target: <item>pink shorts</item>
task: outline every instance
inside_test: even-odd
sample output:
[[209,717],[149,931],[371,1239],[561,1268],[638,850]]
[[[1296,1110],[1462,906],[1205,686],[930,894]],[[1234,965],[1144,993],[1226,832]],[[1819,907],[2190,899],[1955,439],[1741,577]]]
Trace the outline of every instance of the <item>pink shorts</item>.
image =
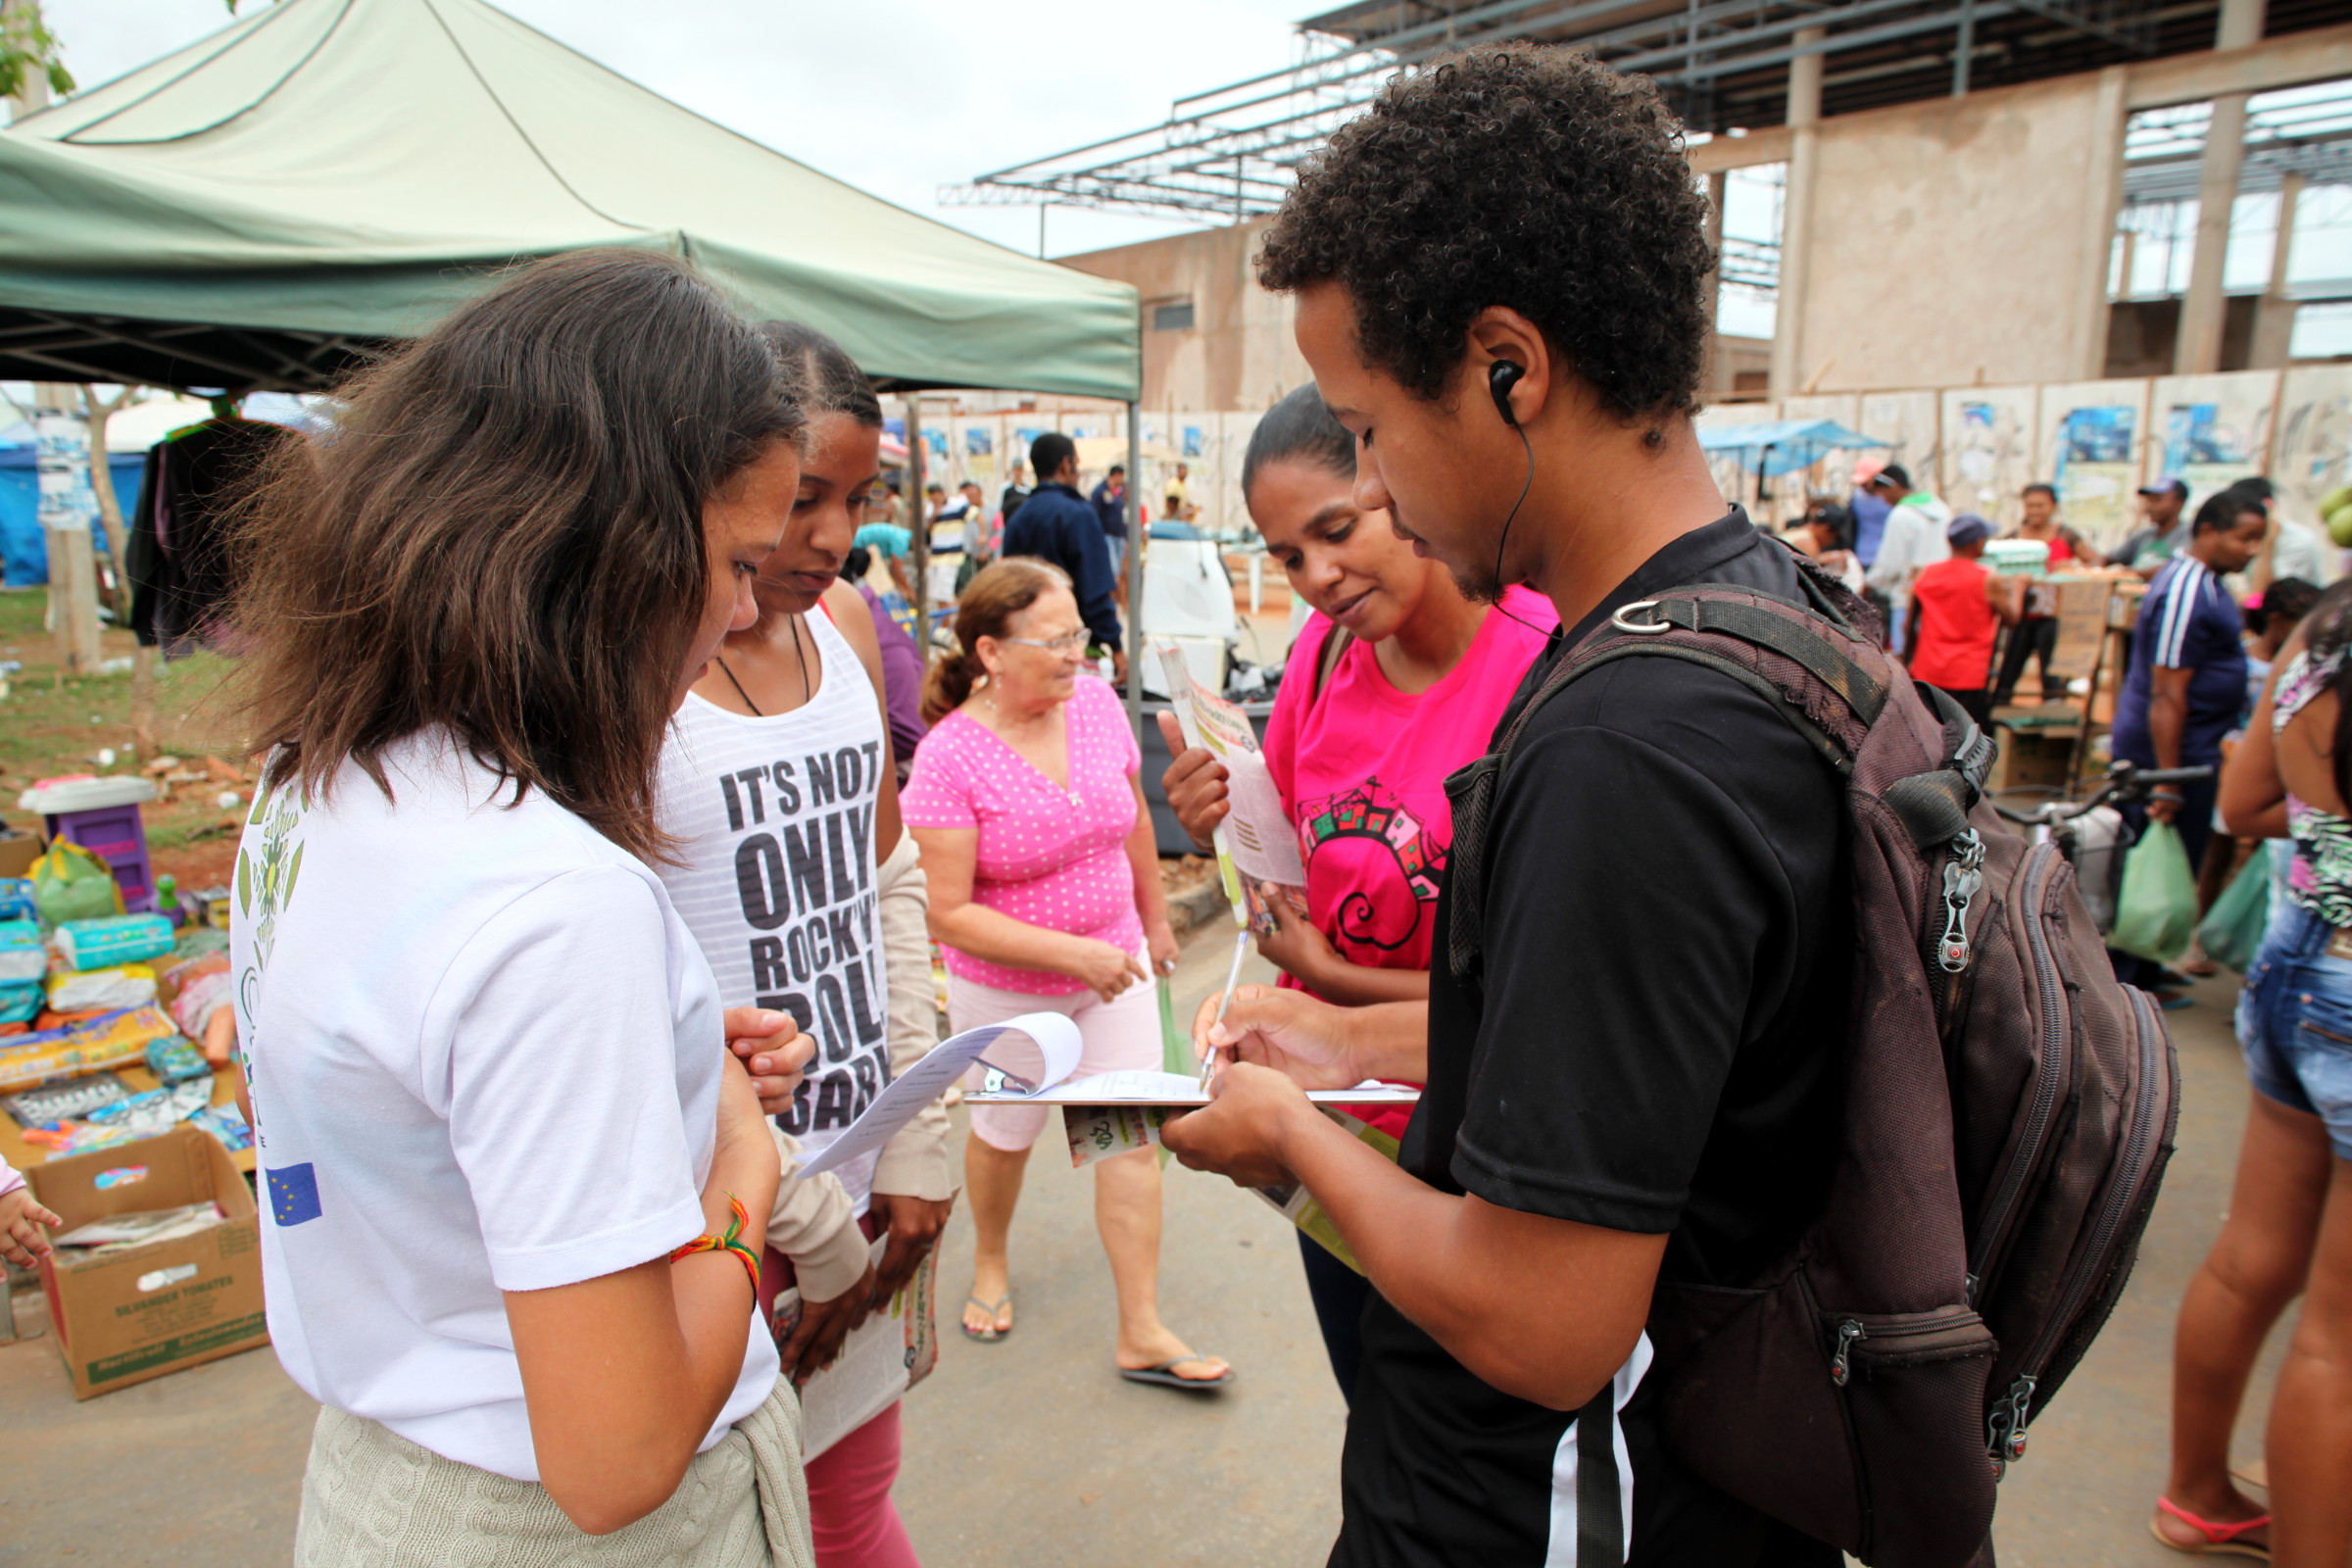
[[[1162,1040],[1155,985],[1138,980],[1106,1004],[1092,989],[1058,997],[1002,990],[950,973],[947,981],[951,1032],[958,1033],[1031,1012],[1057,1011],[1069,1016],[1079,1027],[1083,1044],[1081,1060],[1072,1078],[1119,1070],[1157,1070],[1162,1064]],[[969,1106],[971,1133],[995,1149],[1009,1152],[1028,1151],[1045,1128],[1052,1107],[1004,1104],[976,1104]],[[975,1067],[965,1081],[976,1089],[983,1069]]]

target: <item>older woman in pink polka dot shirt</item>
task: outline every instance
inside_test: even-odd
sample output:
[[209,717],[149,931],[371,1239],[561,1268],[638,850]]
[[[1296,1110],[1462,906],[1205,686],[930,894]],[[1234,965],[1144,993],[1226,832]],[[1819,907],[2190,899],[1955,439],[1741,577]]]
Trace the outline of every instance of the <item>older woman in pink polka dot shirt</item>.
[[[935,726],[919,748],[901,804],[929,881],[931,930],[946,950],[951,1026],[958,1032],[1032,1011],[1058,1010],[1074,1019],[1085,1043],[1078,1074],[1159,1066],[1162,1042],[1152,973],[1172,971],[1178,949],[1167,922],[1152,830],[1137,779],[1141,756],[1115,693],[1085,669],[1086,631],[1065,574],[1046,563],[1015,557],[983,570],[961,595],[956,625],[959,650],[935,663],[926,683],[923,716]],[[1196,1354],[1160,1321],[1155,1298],[1160,1208],[1159,1166],[1150,1150],[1096,1163],[1097,1216],[1119,1300],[1116,1369],[1130,1379],[1192,1388],[1219,1386],[1233,1376],[1224,1361]],[[963,1311],[963,1332],[984,1343],[1003,1338],[1013,1326],[1006,1242],[1028,1153],[1048,1119],[1046,1107],[973,1105],[965,1171],[977,1236],[974,1282]]]

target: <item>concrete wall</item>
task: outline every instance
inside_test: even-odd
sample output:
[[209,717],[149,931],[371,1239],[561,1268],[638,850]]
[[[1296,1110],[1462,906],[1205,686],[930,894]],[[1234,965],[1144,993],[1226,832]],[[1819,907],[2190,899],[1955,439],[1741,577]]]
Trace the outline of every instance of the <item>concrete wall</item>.
[[2089,339],[2096,313],[2084,310],[2083,277],[2103,268],[2112,220],[2103,213],[2086,222],[2086,205],[2096,201],[2085,154],[2107,139],[2100,116],[2120,117],[2120,95],[2101,93],[2098,75],[2082,75],[1832,119],[1820,123],[1818,176],[1804,299],[1794,302],[1800,327],[1791,392],[2061,379],[2095,373],[2104,365]]
[[[1292,301],[1259,288],[1250,270],[1263,220],[1065,258],[1063,266],[1134,284],[1143,299],[1145,409],[1262,410],[1310,376],[1292,339]],[[1188,330],[1154,330],[1152,320],[1155,303],[1187,301],[1194,307],[1194,325]]]

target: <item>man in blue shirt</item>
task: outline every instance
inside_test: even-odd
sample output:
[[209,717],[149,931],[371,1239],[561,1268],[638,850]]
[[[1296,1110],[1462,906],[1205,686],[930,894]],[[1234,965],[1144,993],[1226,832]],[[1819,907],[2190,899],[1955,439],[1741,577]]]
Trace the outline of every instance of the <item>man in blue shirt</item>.
[[[2261,547],[2268,519],[2256,501],[2227,489],[2206,501],[2197,513],[2186,543],[2156,572],[2136,617],[2127,677],[2119,696],[2111,740],[2114,757],[2147,767],[2212,766],[2217,777],[2158,789],[2146,806],[2125,808],[2135,832],[2147,818],[2176,824],[2192,866],[2200,863],[2211,832],[2224,736],[2236,727],[2245,706],[2246,666],[2240,610],[2220,579],[2244,568]],[[2152,964],[2126,979],[2152,982]]]
[[1071,579],[1080,613],[1097,645],[1112,653],[1115,680],[1124,685],[1127,667],[1115,599],[1116,575],[1102,523],[1094,509],[1076,489],[1077,462],[1075,443],[1069,436],[1049,430],[1032,442],[1030,460],[1040,484],[1005,524],[1003,556],[1033,556],[1057,564]]
[[1124,466],[1113,465],[1104,480],[1096,486],[1089,499],[1099,517],[1102,531],[1107,541],[1114,573],[1122,571],[1128,531],[1126,516],[1126,482]]

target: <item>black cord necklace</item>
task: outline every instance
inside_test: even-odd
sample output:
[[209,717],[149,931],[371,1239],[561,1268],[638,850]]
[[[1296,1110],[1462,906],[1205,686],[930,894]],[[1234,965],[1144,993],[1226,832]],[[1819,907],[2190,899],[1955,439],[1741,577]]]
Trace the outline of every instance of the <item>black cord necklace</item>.
[[[788,616],[788,628],[791,632],[796,659],[804,690],[802,706],[807,706],[813,698],[812,685],[802,641],[799,615]],[[722,657],[714,654],[713,659],[753,716],[766,716],[754,701]]]

